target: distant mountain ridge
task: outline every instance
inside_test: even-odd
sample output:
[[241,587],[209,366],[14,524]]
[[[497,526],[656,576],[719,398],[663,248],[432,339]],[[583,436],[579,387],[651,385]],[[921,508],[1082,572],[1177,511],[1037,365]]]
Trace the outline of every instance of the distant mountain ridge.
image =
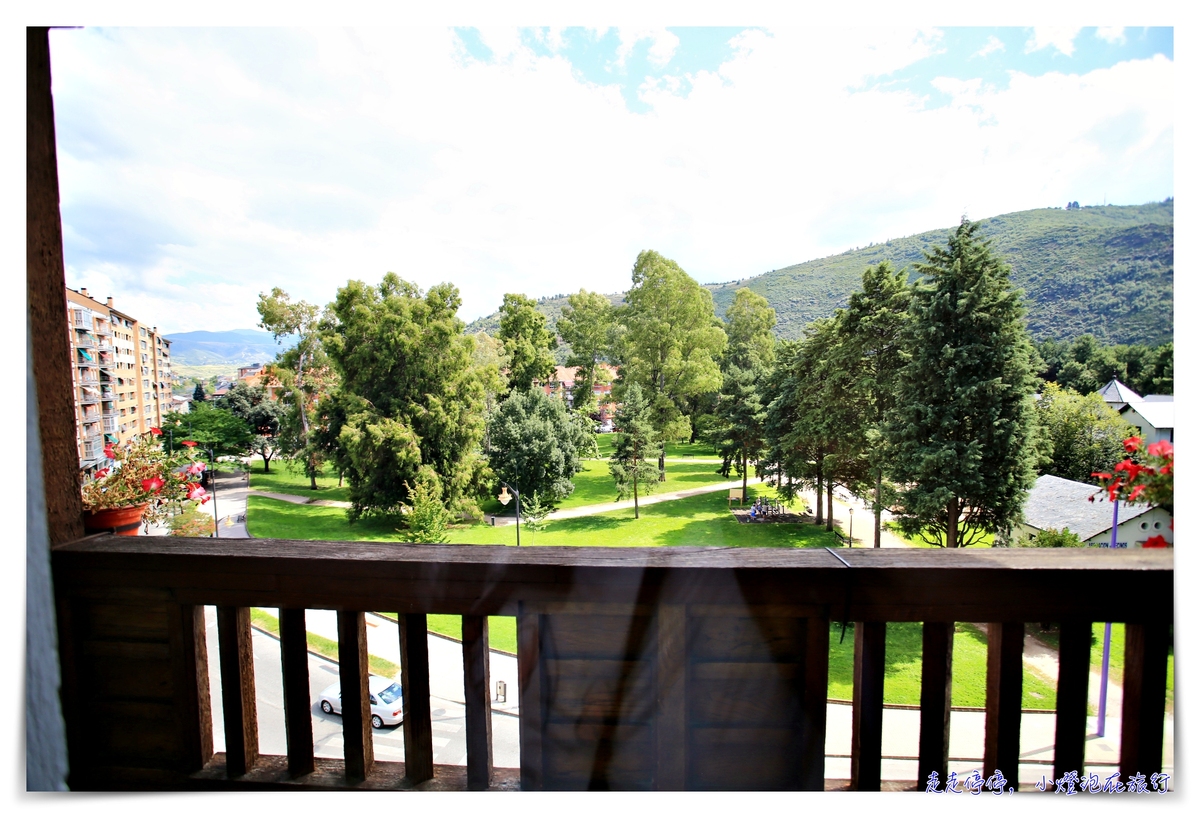
[[233,368],[272,361],[278,354],[294,345],[296,341],[285,339],[278,344],[271,333],[252,329],[239,329],[223,331],[196,331],[164,335],[171,341],[171,357],[174,362],[192,366],[213,365],[227,365]]
[[[1173,199],[1164,202],[1132,206],[1102,206],[1071,209],[1047,208],[1010,213],[980,220],[980,232],[1012,268],[1014,284],[1025,290],[1029,330],[1035,339],[1071,340],[1089,332],[1104,343],[1159,345],[1173,338]],[[812,320],[831,316],[860,287],[863,270],[887,259],[896,269],[908,267],[910,281],[918,277],[913,265],[924,261],[924,250],[936,245],[944,246],[955,226],[948,226],[721,284],[706,285],[713,294],[717,315],[722,317],[738,289],[744,286],[766,297],[777,313],[777,337],[797,339]],[[563,295],[539,299],[538,306],[552,326],[567,302]],[[494,335],[499,325],[499,312],[471,321],[466,330],[473,333],[482,328]],[[608,295],[613,304],[623,300],[623,292]]]

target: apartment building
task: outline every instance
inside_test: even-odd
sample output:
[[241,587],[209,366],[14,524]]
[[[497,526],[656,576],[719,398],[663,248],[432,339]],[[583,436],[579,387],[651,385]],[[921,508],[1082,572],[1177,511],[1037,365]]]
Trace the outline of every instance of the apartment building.
[[162,424],[163,415],[172,409],[170,341],[158,334],[157,327],[147,327],[131,316],[115,308],[112,296],[101,302],[92,297],[86,288],[75,290],[66,288],[68,340],[71,353],[80,468],[91,471],[105,462],[103,451],[106,442],[123,443]]

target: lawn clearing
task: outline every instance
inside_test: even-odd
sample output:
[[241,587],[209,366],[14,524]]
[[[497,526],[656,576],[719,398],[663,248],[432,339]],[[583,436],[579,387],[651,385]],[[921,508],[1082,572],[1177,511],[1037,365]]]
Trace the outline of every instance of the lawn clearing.
[[341,501],[349,501],[349,485],[338,486],[337,474],[317,476],[318,491],[312,491],[310,478],[304,475],[301,464],[288,461],[275,460],[269,473],[264,472],[261,457],[252,461],[250,484],[252,489],[283,494],[288,494],[312,498]]

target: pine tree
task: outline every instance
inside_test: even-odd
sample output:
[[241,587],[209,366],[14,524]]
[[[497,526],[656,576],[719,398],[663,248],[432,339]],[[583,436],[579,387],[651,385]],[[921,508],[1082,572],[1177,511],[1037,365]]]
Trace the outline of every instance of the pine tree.
[[552,353],[556,346],[556,337],[547,329],[545,316],[536,309],[538,303],[522,294],[505,294],[502,307],[498,337],[503,343],[509,366],[509,387],[512,392],[525,392],[537,381],[548,381],[555,373],[555,360]]
[[202,402],[206,401],[207,397],[203,384],[197,380],[193,395],[192,400],[198,402]]
[[726,372],[724,384],[717,403],[717,414],[721,424],[713,432],[713,442],[723,460],[721,474],[728,476],[732,468],[743,478],[742,496],[747,497],[748,475],[751,461],[757,462],[762,454],[764,446],[764,428],[766,413],[760,392],[761,369],[743,369],[732,365]]
[[893,479],[902,486],[900,524],[907,535],[920,535],[932,544],[958,548],[979,540],[988,532],[1005,531],[1019,520],[1027,493],[1033,482],[1036,458],[1031,341],[1025,323],[1021,292],[1011,285],[1009,267],[976,234],[977,226],[964,218],[945,246],[926,251],[927,262],[916,267],[926,279],[917,284],[910,307],[911,320],[903,337],[908,360],[900,375],[895,407],[887,420],[888,464]]
[[629,386],[623,403],[616,413],[614,420],[618,432],[614,435],[614,452],[610,460],[610,471],[615,480],[619,500],[630,496],[634,499],[635,519],[639,519],[639,487],[644,492],[657,478],[657,468],[646,458],[658,455],[660,445],[652,420],[652,410],[642,393],[640,386],[635,383]]

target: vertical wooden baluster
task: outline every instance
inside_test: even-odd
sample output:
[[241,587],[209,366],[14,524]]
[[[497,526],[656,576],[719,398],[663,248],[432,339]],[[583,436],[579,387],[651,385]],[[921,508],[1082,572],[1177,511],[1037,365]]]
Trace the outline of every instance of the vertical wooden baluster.
[[213,734],[204,606],[192,605],[173,605],[169,611],[170,646],[174,681],[179,694],[176,700],[181,724],[184,730],[185,758],[181,766],[183,772],[193,772],[204,767],[213,756]]
[[825,752],[828,699],[829,621],[827,617],[810,617],[807,622],[806,648],[804,674],[804,709],[807,723],[803,756],[801,760],[802,769],[801,788],[808,791],[823,791],[825,780]]
[[984,775],[989,776],[998,769],[1007,780],[1007,787],[1018,789],[1023,671],[1022,665],[1024,626],[1021,622],[988,623],[987,684],[985,706],[985,718]]
[[413,785],[433,778],[433,756],[430,699],[427,616],[423,614],[399,614],[403,698],[405,759],[406,777]]
[[309,682],[307,640],[305,609],[279,609],[279,622],[285,723],[288,754],[288,769],[290,777],[295,778],[311,773],[314,769],[313,731]]
[[879,791],[881,782],[883,691],[885,664],[886,622],[860,622],[855,625],[854,677],[852,727],[851,789],[861,791]]
[[467,784],[469,790],[487,790],[491,783],[493,770],[491,694],[490,686],[489,639],[488,621],[486,616],[463,615],[462,620],[462,648],[463,652],[467,759]]
[[948,771],[952,681],[952,659],[955,626],[953,622],[924,622],[922,632],[922,664],[918,777],[917,781],[919,791],[924,788],[932,772],[936,772],[940,781],[945,782]]
[[221,685],[226,752],[227,771],[230,778],[244,776],[258,759],[258,736],[250,616],[249,607],[217,606]]
[[1138,773],[1145,775],[1148,783],[1151,775],[1162,770],[1167,662],[1169,641],[1169,622],[1151,623],[1126,623],[1125,628],[1125,664],[1122,697],[1122,715],[1120,757],[1120,771],[1123,778]]
[[542,790],[544,763],[542,748],[543,718],[540,647],[540,614],[525,612],[523,603],[517,618],[518,658],[519,732],[521,783],[522,790]]
[[1059,671],[1056,699],[1056,713],[1054,775],[1056,779],[1071,771],[1083,774],[1087,725],[1088,690],[1092,626],[1091,622],[1061,622],[1060,626]]
[[687,699],[686,605],[663,603],[657,607],[656,734],[657,771],[655,778],[655,790],[680,791],[686,789]]
[[364,612],[338,610],[337,615],[340,689],[341,695],[345,773],[349,781],[360,782],[372,773],[374,759],[367,678],[369,673]]

